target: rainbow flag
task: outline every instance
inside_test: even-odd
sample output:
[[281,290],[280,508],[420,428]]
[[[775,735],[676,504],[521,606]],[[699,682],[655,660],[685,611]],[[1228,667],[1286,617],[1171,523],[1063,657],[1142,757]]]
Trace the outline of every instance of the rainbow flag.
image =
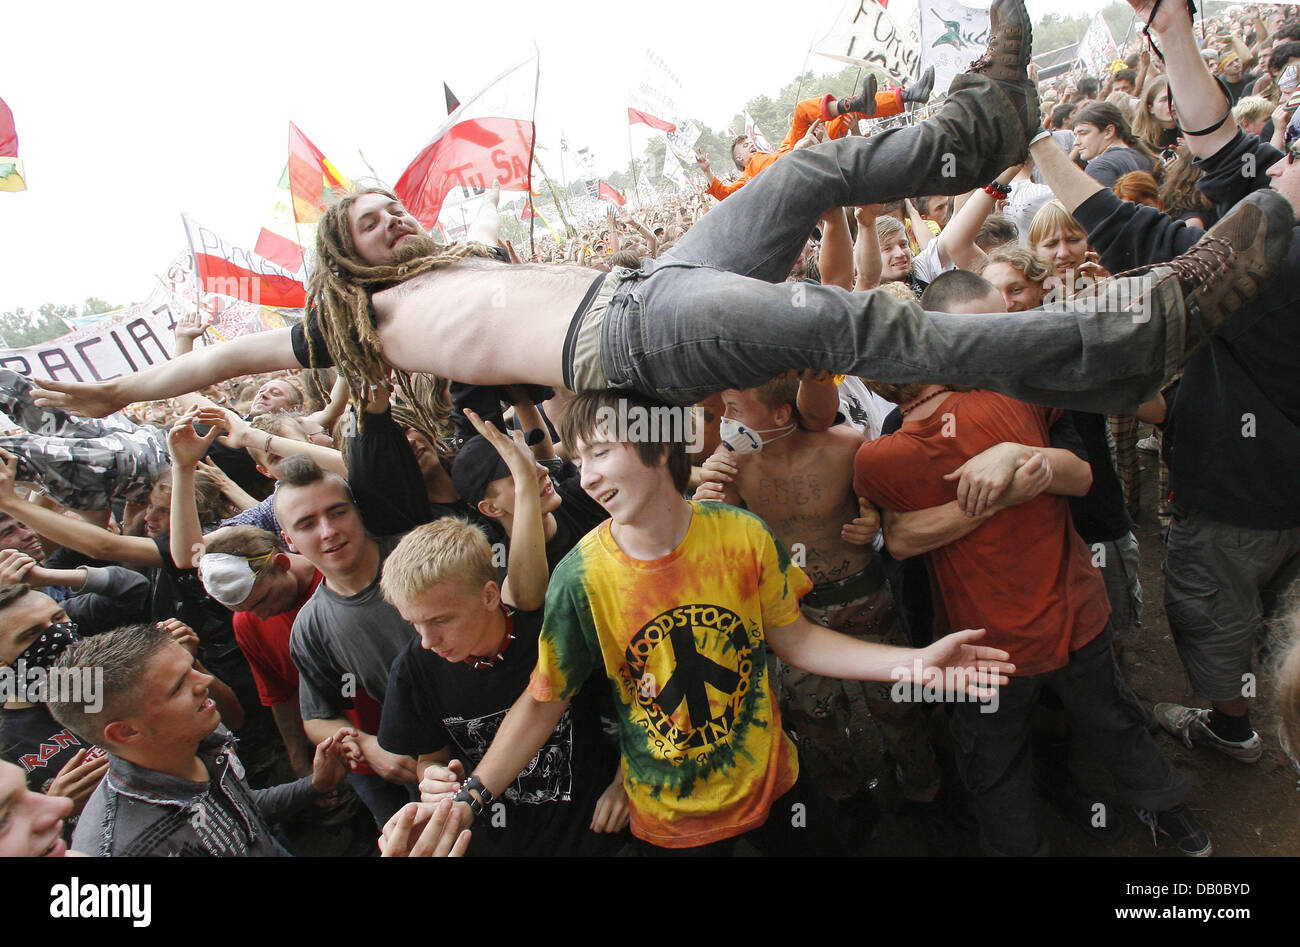
[[299,223],[314,223],[320,220],[326,208],[353,188],[352,184],[294,124],[290,122],[288,173],[294,218]]

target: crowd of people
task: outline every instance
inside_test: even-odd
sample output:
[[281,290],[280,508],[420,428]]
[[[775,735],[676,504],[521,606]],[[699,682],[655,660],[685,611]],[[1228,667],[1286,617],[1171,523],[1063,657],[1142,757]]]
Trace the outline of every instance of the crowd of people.
[[[853,854],[870,785],[890,779],[910,806],[932,806],[943,793],[969,800],[972,843],[987,855],[1047,855],[1038,798],[1101,834],[1135,812],[1161,852],[1210,855],[1214,841],[1192,809],[1205,807],[1166,753],[1171,739],[1252,765],[1273,745],[1295,762],[1300,745],[1300,611],[1286,593],[1300,574],[1300,322],[1300,244],[1291,240],[1300,203],[1300,9],[1246,7],[1196,26],[1184,5],[1136,6],[1150,26],[1106,75],[1036,78],[1022,0],[995,0],[988,51],[931,104],[932,81],[799,102],[782,146],[766,156],[738,137],[726,181],[699,155],[705,189],[606,217],[531,256],[501,242],[495,190],[460,244],[435,244],[385,187],[362,188],[332,206],[321,221],[303,324],[209,345],[198,314],[181,320],[172,361],[103,383],[47,382],[0,370],[0,409],[16,426],[0,438],[0,671],[46,687],[5,690],[0,730],[0,853],[7,855],[728,855],[744,844],[766,854]],[[1160,594],[1195,704],[1141,702],[1126,679],[1125,654]],[[1164,588],[1141,587],[1135,521],[1159,516]],[[1141,449],[1159,454],[1159,509],[1143,510]],[[1280,710],[1280,732],[1257,729],[1260,672]],[[921,106],[929,113],[881,131],[872,121]],[[1080,755],[1103,761],[1104,775],[1070,765]]]

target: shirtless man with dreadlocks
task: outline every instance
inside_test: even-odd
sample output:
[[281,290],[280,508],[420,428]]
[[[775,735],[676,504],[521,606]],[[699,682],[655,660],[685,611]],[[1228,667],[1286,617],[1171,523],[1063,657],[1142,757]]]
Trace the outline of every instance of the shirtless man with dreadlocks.
[[309,288],[315,307],[303,326],[238,339],[129,376],[99,383],[41,382],[40,403],[90,414],[104,414],[129,401],[159,399],[240,374],[338,362],[355,398],[408,372],[430,372],[471,384],[535,383],[574,390],[633,388],[668,404],[692,404],[723,388],[750,389],[791,368],[846,373],[888,382],[950,382],[994,390],[1028,402],[1106,413],[1130,411],[1154,392],[1222,321],[1254,295],[1285,253],[1294,219],[1290,205],[1276,194],[1256,191],[1186,254],[1143,275],[1100,287],[1094,306],[1060,306],[1054,311],[973,316],[933,313],[880,292],[850,293],[834,287],[784,281],[818,218],[831,207],[887,202],[917,193],[960,194],[986,183],[1025,158],[1027,141],[1039,131],[1038,93],[1026,75],[1032,29],[1022,0],[997,0],[991,11],[989,51],[953,82],[940,112],[921,124],[875,135],[840,139],[792,153],[701,219],[665,256],[607,274],[574,266],[500,264],[482,244],[437,245],[386,189],[365,189],[333,205],[318,227],[318,263]]

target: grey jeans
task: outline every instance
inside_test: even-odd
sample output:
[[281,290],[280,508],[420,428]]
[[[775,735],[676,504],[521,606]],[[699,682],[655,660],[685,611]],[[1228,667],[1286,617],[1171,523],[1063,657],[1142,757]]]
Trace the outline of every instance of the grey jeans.
[[[754,387],[789,369],[813,368],[895,383],[947,383],[990,389],[1030,402],[1105,413],[1129,411],[1155,393],[1181,357],[1184,338],[1181,293],[1174,279],[1134,281],[1094,310],[975,315],[933,313],[882,292],[856,292],[805,283],[783,283],[818,218],[829,208],[883,202],[915,194],[960,194],[986,183],[1024,156],[1024,133],[1009,100],[983,76],[958,75],[939,114],[916,126],[888,131],[866,139],[851,136],[787,154],[709,213],[660,259],[650,260],[618,290],[606,311],[601,345],[604,374],[614,387],[632,387],[668,403],[689,404],[721,389]],[[1118,311],[1117,302],[1130,302],[1155,283],[1140,312]]]

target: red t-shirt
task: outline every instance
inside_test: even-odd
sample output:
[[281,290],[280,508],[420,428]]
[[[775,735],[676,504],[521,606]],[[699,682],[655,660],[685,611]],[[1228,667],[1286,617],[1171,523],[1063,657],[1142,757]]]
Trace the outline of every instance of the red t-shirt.
[[[295,618],[324,578],[316,569],[309,587],[289,611],[262,621],[251,612],[235,612],[232,622],[236,641],[248,662],[256,683],[261,703],[269,708],[296,697],[299,686],[299,673],[290,656],[290,639]],[[367,733],[378,733],[383,707],[358,686],[352,709],[344,710],[344,716],[355,726]],[[362,763],[357,772],[374,772]]]
[[[1089,549],[1072,526],[1066,497],[1043,493],[1032,500],[997,513],[966,536],[928,554],[932,580],[947,614],[947,629],[988,628],[983,644],[1009,651],[1019,675],[1040,674],[1066,665],[1069,653],[1082,647],[1103,630],[1111,613],[1101,573],[1092,564]],[[957,482],[941,479],[974,455],[1003,441],[1047,448],[1051,409],[1022,403],[989,391],[949,394],[929,417],[905,422],[900,431],[863,444],[855,460],[856,492],[886,510],[904,512],[940,506],[956,499]]]

